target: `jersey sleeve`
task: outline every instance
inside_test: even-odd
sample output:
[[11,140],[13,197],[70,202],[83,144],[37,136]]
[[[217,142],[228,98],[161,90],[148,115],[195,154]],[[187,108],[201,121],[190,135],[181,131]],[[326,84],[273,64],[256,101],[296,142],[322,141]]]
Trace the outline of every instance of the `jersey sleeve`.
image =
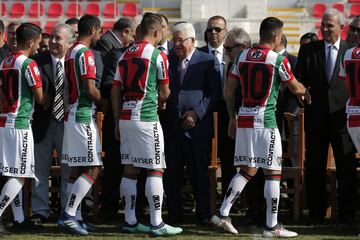
[[80,68],[80,72],[81,78],[82,80],[89,79],[96,79],[96,71],[95,58],[92,52],[88,49],[83,52],[78,59],[78,64]]
[[339,75],[338,75],[340,79],[344,79],[346,78],[345,63],[344,59],[344,55],[343,55],[341,56],[340,57],[339,71]]
[[25,78],[27,82],[32,89],[36,89],[37,88],[42,87],[42,83],[39,70],[36,62],[35,61],[31,61],[28,65],[25,71]]
[[162,52],[161,51],[157,58],[156,62],[157,72],[157,77],[159,84],[167,84],[169,83],[168,68],[168,60],[166,54],[165,54]]
[[294,79],[295,78],[293,73],[291,69],[291,66],[286,57],[283,57],[283,58],[279,66],[279,74],[280,78],[283,82],[287,82]]
[[122,85],[122,81],[120,73],[120,69],[119,64],[120,61],[118,61],[115,74],[114,79],[112,85],[117,87],[121,87]]

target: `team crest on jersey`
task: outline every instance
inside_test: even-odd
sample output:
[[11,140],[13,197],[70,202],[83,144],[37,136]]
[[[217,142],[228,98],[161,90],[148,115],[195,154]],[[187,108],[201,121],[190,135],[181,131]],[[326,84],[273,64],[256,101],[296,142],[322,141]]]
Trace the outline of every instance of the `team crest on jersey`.
[[89,56],[88,59],[88,63],[90,66],[94,66],[95,64],[94,58],[91,56]]
[[253,49],[249,51],[248,55],[251,60],[258,60],[260,59],[265,55],[264,52],[258,49]]
[[6,66],[13,65],[13,63],[15,59],[15,57],[13,56],[9,56],[11,57],[7,58],[5,64]]
[[360,48],[356,48],[353,53],[355,54],[353,55],[357,58],[360,58]]
[[140,46],[138,45],[135,45],[131,46],[128,50],[128,52],[133,53],[137,52],[140,48]]

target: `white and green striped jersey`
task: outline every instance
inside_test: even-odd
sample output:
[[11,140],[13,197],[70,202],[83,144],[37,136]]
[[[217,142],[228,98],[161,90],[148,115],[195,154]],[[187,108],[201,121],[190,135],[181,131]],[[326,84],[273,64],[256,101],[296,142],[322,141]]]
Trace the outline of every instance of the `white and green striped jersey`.
[[283,82],[287,82],[294,79],[294,76],[287,58],[273,51],[269,47],[262,45],[242,51],[242,53],[237,56],[236,64],[234,64],[231,73],[232,77],[240,80],[243,98],[241,107],[239,108],[238,117],[237,119],[239,128],[277,128],[276,117],[275,118],[276,105],[280,83]]
[[30,121],[33,112],[34,100],[32,90],[43,86],[42,84],[38,67],[35,61],[19,53],[11,53],[2,61],[0,68],[0,83],[2,94],[2,98],[3,108],[0,115],[0,127],[23,129],[29,129],[30,125]]
[[64,120],[69,121],[80,123],[89,123],[94,115],[96,107],[92,100],[87,96],[83,83],[84,80],[89,79],[93,79],[95,82],[96,76],[96,68],[94,56],[91,50],[84,45],[80,43],[75,43],[66,53],[64,62],[65,68],[65,73],[68,89],[68,107],[66,110]]
[[168,69],[168,63],[167,56],[162,52],[146,41],[141,41],[128,48],[119,60],[113,84],[116,87],[121,87],[122,91],[122,107],[119,118],[123,120],[134,120],[147,122],[152,121],[158,121],[157,106],[158,108],[158,86],[161,84],[169,84]]

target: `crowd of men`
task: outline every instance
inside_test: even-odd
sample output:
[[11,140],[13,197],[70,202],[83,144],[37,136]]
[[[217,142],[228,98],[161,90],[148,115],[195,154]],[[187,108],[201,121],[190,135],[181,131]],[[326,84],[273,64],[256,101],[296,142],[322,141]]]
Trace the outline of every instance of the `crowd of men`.
[[[360,18],[355,18],[351,24],[347,41],[340,40],[341,31],[345,24],[342,14],[333,8],[324,13],[321,24],[322,40],[318,40],[315,33],[307,33],[300,38],[301,47],[297,58],[286,51],[287,40],[282,31],[283,22],[272,16],[261,21],[259,32],[260,42],[252,45],[248,33],[238,26],[228,31],[225,17],[217,16],[209,18],[205,34],[206,45],[197,49],[194,25],[187,22],[178,22],[171,27],[172,40],[168,41],[169,23],[165,15],[145,13],[139,26],[132,18],[120,18],[109,31],[101,35],[101,22],[96,16],[88,15],[56,25],[50,34],[44,34],[38,26],[30,23],[11,22],[7,27],[8,39],[4,42],[5,25],[0,23],[0,172],[7,178],[0,195],[0,234],[9,234],[1,222],[4,210],[10,205],[14,216],[13,229],[38,226],[49,220],[51,213],[48,196],[49,188],[49,172],[55,150],[60,159],[61,171],[61,212],[57,222],[59,227],[80,235],[86,235],[99,229],[82,218],[82,200],[91,193],[92,186],[102,170],[101,214],[114,218],[119,208],[119,197],[123,198],[125,219],[122,231],[130,233],[146,233],[156,236],[181,234],[182,228],[171,226],[184,222],[181,192],[185,164],[195,200],[195,216],[199,225],[215,225],[232,234],[238,234],[229,217],[232,206],[245,188],[249,209],[247,216],[250,223],[264,223],[264,237],[296,237],[297,233],[286,229],[278,222],[283,146],[282,137],[286,138],[290,129],[283,117],[296,119],[300,107],[305,107],[306,159],[306,192],[310,224],[321,224],[324,220],[327,206],[325,173],[329,143],[333,149],[337,170],[339,201],[339,221],[348,224],[354,223],[356,206],[356,165],[355,152],[360,150],[359,66],[360,60]],[[208,173],[214,125],[213,112],[218,112],[219,157],[221,162],[223,203],[217,213],[211,213]],[[31,215],[29,220],[24,218],[22,206],[22,189],[25,178],[32,178]],[[150,211],[150,226],[137,220],[138,203],[147,198]],[[104,113],[103,129],[97,128],[95,117],[97,110]],[[168,213],[167,224],[161,219],[165,192]],[[101,144],[99,135],[101,129],[103,136]],[[287,149],[294,152],[298,149]]]

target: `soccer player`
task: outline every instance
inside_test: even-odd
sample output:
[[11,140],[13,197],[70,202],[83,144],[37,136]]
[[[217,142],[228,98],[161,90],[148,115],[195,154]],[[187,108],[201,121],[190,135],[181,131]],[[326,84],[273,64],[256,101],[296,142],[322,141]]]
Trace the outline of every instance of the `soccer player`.
[[[126,50],[119,60],[111,93],[115,124],[115,136],[120,139],[121,160],[124,165],[124,170],[119,192],[125,201],[125,222],[124,231],[132,233],[140,232],[149,233],[154,236],[180,234],[182,229],[164,224],[162,219],[163,185],[163,170],[166,166],[164,156],[164,142],[162,129],[158,118],[157,109],[164,109],[166,100],[170,93],[168,71],[167,67],[168,63],[166,55],[156,47],[162,38],[162,18],[155,14],[146,13],[141,22],[139,32],[141,40]],[[145,189],[145,194],[149,203],[151,228],[142,224],[137,221],[135,212],[137,179],[142,167],[147,169],[147,177]]]
[[[301,101],[306,92],[302,84],[297,81],[292,72],[287,58],[272,51],[280,44],[282,33],[283,22],[276,18],[270,17],[263,20],[260,26],[260,42],[258,46],[245,50],[237,56],[236,61],[231,71],[231,75],[224,90],[224,96],[226,100],[230,117],[230,124],[237,124],[236,141],[234,161],[234,166],[240,166],[240,172],[233,177],[218,214],[213,216],[211,220],[216,226],[220,227],[233,234],[239,233],[228,218],[231,207],[246,185],[256,173],[258,168],[262,168],[265,176],[264,194],[267,206],[266,219],[266,227],[262,233],[267,237],[296,237],[297,233],[284,229],[279,223],[277,219],[280,194],[280,186],[282,154],[281,139],[277,125],[275,115],[277,95],[281,81],[285,83],[294,94],[298,95]],[[234,91],[240,83],[243,99],[236,120],[235,116],[235,105]]]
[[9,177],[1,192],[0,199],[0,234],[8,234],[2,224],[1,217],[5,209],[14,199],[17,194],[21,191],[25,178],[34,178],[34,144],[30,121],[33,112],[34,98],[39,104],[44,105],[46,99],[43,94],[40,73],[35,61],[31,60],[29,56],[34,54],[38,49],[41,38],[41,29],[36,25],[29,23],[23,23],[16,29],[17,50],[11,53],[5,58],[0,67],[0,111],[0,171],[3,176]]
[[100,139],[94,117],[96,106],[102,102],[100,92],[95,86],[96,72],[96,67],[93,53],[88,49],[99,39],[101,28],[101,22],[96,16],[90,15],[84,15],[80,20],[78,26],[79,35],[78,40],[67,52],[65,56],[65,72],[68,89],[68,107],[64,119],[64,131],[62,155],[62,162],[67,164],[73,168],[68,187],[68,201],[63,214],[58,221],[58,226],[66,228],[75,233],[82,235],[89,235],[87,225],[82,222],[77,221],[75,217],[76,211],[84,197],[90,189],[97,177],[102,164]]

